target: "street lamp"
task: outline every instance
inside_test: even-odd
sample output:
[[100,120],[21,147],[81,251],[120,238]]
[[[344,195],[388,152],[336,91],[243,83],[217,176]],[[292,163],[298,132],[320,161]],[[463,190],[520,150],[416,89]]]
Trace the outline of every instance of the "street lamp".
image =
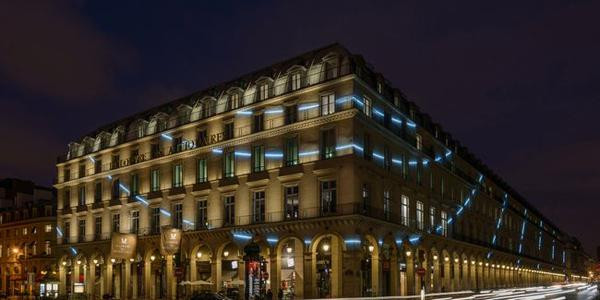
[[152,254],[150,258],[152,262],[155,261],[156,257],[153,255]]

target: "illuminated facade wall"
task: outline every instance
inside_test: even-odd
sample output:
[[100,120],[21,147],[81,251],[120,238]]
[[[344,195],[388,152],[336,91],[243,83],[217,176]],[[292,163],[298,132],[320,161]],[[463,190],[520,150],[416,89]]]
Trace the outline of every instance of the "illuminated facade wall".
[[[58,164],[58,242],[63,255],[58,262],[62,293],[70,292],[83,273],[86,293],[101,295],[109,293],[125,298],[177,297],[204,289],[218,290],[244,282],[243,247],[252,241],[259,244],[269,275],[266,284],[276,293],[280,288],[306,298],[346,296],[415,294],[422,286],[428,291],[456,291],[461,289],[534,284],[559,280],[577,268],[569,264],[569,239],[460,145],[362,61],[337,44],[311,52],[246,77],[187,97],[103,128],[69,146],[69,152]],[[112,231],[138,234],[138,256],[130,261],[113,261],[109,255],[109,242]],[[162,257],[158,251],[160,227],[168,224],[185,231],[179,255]],[[196,281],[200,285],[176,288],[181,281]]]

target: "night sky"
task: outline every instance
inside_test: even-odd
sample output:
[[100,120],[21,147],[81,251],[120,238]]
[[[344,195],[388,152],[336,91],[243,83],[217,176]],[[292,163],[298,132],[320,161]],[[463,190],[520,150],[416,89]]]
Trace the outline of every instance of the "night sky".
[[38,4],[28,1],[1,1],[0,11],[0,177],[20,177],[49,186],[55,176],[55,157],[66,152],[67,143],[107,123],[249,72],[306,51],[335,42],[343,43],[352,53],[360,54],[412,100],[563,230],[580,238],[588,252],[593,255],[600,242],[600,129],[598,123],[600,108],[600,1],[497,1],[498,6],[490,6],[488,1],[457,2],[453,1],[372,1],[365,3],[350,1],[331,2],[327,1],[244,1],[237,3],[222,1],[190,1],[161,6],[144,1],[126,3],[105,1],[64,3],[45,1]]

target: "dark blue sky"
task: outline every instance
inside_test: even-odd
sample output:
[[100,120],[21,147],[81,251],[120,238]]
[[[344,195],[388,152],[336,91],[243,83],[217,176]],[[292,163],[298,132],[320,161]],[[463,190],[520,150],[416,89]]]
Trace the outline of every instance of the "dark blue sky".
[[168,7],[145,1],[124,3],[120,1],[72,2],[48,1],[40,2],[0,2],[0,176],[29,178],[41,184],[50,184],[55,176],[55,157],[65,151],[67,143],[104,124],[144,109],[254,70],[305,51],[337,41],[364,57],[398,87],[562,229],[579,237],[591,254],[600,241],[600,198],[600,127],[597,123],[600,110],[600,22],[597,16],[599,1],[502,1],[493,6],[487,1],[372,1],[365,3],[354,1],[248,1],[170,2]]

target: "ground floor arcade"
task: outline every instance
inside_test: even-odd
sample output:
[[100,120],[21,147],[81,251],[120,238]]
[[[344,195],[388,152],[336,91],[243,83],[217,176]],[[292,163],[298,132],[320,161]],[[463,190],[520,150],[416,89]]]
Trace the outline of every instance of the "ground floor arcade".
[[[81,292],[97,299],[108,293],[119,299],[181,299],[203,290],[224,291],[233,294],[259,293],[271,289],[275,296],[281,289],[286,297],[293,295],[297,298],[409,295],[419,293],[421,289],[431,292],[452,291],[546,284],[565,281],[564,269],[521,257],[521,263],[517,265],[518,257],[497,251],[488,259],[489,249],[439,236],[405,231],[392,225],[360,217],[342,217],[310,222],[302,221],[263,225],[252,225],[241,228],[186,232],[183,236],[181,250],[175,255],[160,255],[160,236],[139,237],[137,245],[137,256],[129,260],[118,260],[110,257],[109,241],[92,242],[60,247],[62,254],[57,266],[60,281],[59,290],[60,295]],[[246,252],[250,243],[257,246],[258,258],[250,261]]]

